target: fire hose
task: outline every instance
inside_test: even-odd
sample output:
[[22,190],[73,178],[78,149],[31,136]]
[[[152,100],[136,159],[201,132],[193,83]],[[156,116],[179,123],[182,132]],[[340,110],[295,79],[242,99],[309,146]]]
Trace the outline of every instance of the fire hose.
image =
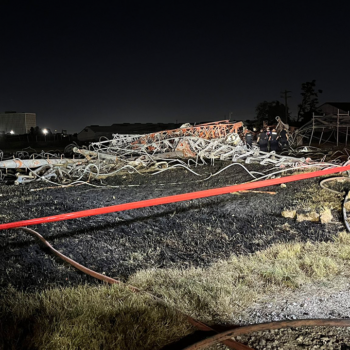
[[[70,258],[59,252],[36,231],[25,227],[18,228],[16,229],[21,229],[29,233],[40,240],[52,253],[77,269],[90,276],[110,284],[124,284],[127,288],[133,292],[146,294],[154,300],[164,306],[168,307],[170,306],[160,298],[148,292],[142,290],[134,286],[127,284],[123,283],[123,282],[99,273],[88,268],[82,265]],[[219,329],[214,326],[210,327],[204,323],[194,319],[188,315],[184,313],[177,308],[172,306],[173,309],[183,316],[187,317],[188,321],[194,326],[203,331],[214,331],[215,333],[219,333]],[[220,341],[231,349],[236,350],[252,350],[251,348],[245,345],[230,339]]]
[[[213,331],[217,334],[196,343],[183,350],[201,350],[219,342],[234,350],[254,350],[248,346],[231,339],[232,337],[259,331],[269,330],[290,327],[313,326],[327,326],[350,327],[350,320],[346,319],[335,319],[331,320],[325,319],[318,319],[298,320],[273,322],[244,326],[232,325],[228,327],[230,329],[220,332],[220,327],[214,326],[209,326],[202,322],[194,319],[188,315],[185,314],[177,308],[172,306],[173,309],[183,316],[186,316],[189,322],[198,329],[204,331]],[[37,232],[31,229],[24,227],[16,229],[22,229],[40,240],[51,252],[77,269],[93,277],[110,284],[124,284],[130,291],[138,293],[143,293],[147,295],[157,302],[167,307],[170,306],[160,298],[148,292],[142,290],[137,287],[130,285],[87,268],[66,256],[58,251]]]
[[236,336],[260,331],[294,327],[311,326],[322,326],[345,327],[350,327],[350,319],[304,319],[302,320],[294,320],[271,322],[259,324],[244,326],[222,332],[213,336],[198,342],[197,343],[185,348],[184,350],[202,350],[208,347],[217,343]]

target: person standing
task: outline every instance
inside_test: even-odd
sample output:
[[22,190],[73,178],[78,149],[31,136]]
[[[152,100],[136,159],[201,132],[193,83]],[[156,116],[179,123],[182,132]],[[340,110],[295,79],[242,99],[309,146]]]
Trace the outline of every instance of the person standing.
[[248,129],[245,135],[245,140],[247,148],[251,148],[250,149],[252,148],[253,136],[252,132],[249,130]]
[[269,151],[267,149],[268,142],[268,139],[266,133],[262,128],[258,137],[257,142],[259,146],[261,151],[265,152]]
[[278,148],[278,140],[277,142],[278,135],[276,131],[276,129],[273,129],[270,135],[269,139],[270,147],[270,151],[274,151],[277,152]]
[[287,132],[283,126],[282,132],[281,130],[279,137],[278,136],[278,140],[281,144],[282,149],[288,147],[288,141],[289,137],[287,133]]

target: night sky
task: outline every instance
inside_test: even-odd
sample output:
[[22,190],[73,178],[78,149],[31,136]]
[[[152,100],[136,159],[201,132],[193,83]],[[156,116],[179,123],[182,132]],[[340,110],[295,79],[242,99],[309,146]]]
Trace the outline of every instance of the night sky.
[[319,97],[320,102],[350,102],[350,6],[347,1],[245,1],[173,1],[73,1],[68,5],[61,1],[46,1],[44,6],[40,1],[1,1],[1,42],[0,111],[36,112],[38,126],[56,130],[67,129],[72,133],[81,131],[86,125],[94,124],[105,125],[127,122],[194,122],[227,118],[238,120],[254,118],[256,105],[264,100],[283,100],[280,92],[286,89],[292,91],[289,102],[293,116],[297,113],[297,105],[300,101],[301,83],[315,79],[316,87],[324,91]]

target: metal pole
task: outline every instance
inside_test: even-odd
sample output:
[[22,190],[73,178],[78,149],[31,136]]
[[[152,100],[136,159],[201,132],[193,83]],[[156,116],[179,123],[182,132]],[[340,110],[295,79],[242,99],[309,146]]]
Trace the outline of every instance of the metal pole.
[[309,147],[311,144],[311,143],[314,131],[314,112],[313,115],[313,124],[312,131],[309,143]]
[[311,145],[311,141],[313,136],[314,131],[314,127],[312,130],[312,131],[309,143],[309,147]]
[[292,96],[288,96],[288,93],[292,92],[285,89],[282,93],[283,95],[285,95],[280,97],[284,97],[285,103],[285,123],[288,124],[288,103],[287,99],[291,97]]
[[324,131],[324,127],[322,130],[322,132],[320,138],[319,144],[321,144],[322,139]]
[[337,146],[338,148],[339,140],[339,110],[338,108],[337,121]]
[[[347,125],[346,138],[346,146],[347,146],[348,132],[348,127]],[[348,115],[347,115],[349,119],[349,110],[348,112]],[[347,120],[347,122],[348,122],[348,121]]]

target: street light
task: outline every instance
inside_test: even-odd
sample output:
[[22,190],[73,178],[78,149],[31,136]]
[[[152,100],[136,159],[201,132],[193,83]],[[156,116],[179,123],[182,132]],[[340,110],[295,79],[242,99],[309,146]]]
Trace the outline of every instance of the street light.
[[15,134],[15,133],[12,129],[10,132],[11,135]]
[[45,136],[45,144],[46,142],[46,135],[48,134],[48,130],[46,128],[42,130],[42,131]]

